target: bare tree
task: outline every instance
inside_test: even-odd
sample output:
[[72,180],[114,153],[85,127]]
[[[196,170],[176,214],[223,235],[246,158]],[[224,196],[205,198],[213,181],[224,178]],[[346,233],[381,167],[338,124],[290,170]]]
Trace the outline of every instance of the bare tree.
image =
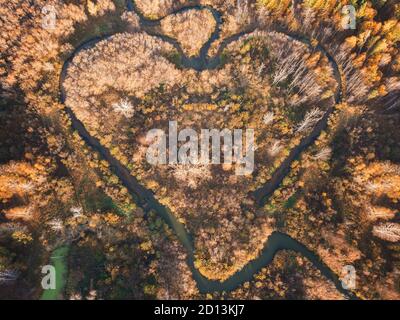
[[282,143],[278,140],[273,141],[268,149],[268,154],[272,157],[274,157],[279,154],[283,147],[281,144]]
[[127,118],[132,118],[135,112],[133,104],[127,99],[122,99],[118,102],[113,104],[112,107],[114,111],[123,115]]
[[264,115],[263,119],[263,123],[266,125],[268,125],[272,123],[274,119],[274,113],[272,112],[268,112]]
[[392,182],[388,181],[381,181],[377,182],[373,181],[368,181],[365,185],[366,190],[370,192],[376,192],[380,190],[383,191],[388,191],[395,187]]
[[324,116],[324,112],[317,108],[315,108],[310,111],[306,113],[305,117],[301,123],[297,126],[296,132],[299,133],[312,129],[323,117]]
[[289,93],[293,91],[297,93],[301,98],[292,102],[297,104],[312,100],[320,96],[322,89],[317,80],[317,75],[307,67],[307,62],[305,57],[308,53],[305,46],[298,41],[286,39],[286,41],[279,41],[279,39],[286,36],[277,33],[271,33],[271,41],[276,42],[271,47],[276,59],[275,64],[276,68],[272,78],[272,84],[276,85],[281,82],[288,81],[288,89]]
[[86,298],[88,300],[96,300],[97,298],[97,291],[95,290],[90,290],[89,293]]
[[17,280],[18,276],[19,276],[19,272],[16,270],[3,270],[5,271],[0,271],[0,283],[7,283],[12,282],[16,280]]
[[[277,58],[276,65],[276,69],[273,76],[273,84],[275,85],[286,80],[289,76],[294,74],[299,73],[304,70],[304,66],[302,58],[302,52],[294,50],[291,53],[287,54],[287,48],[281,48],[276,54]],[[293,46],[288,46],[291,47]]]
[[82,300],[82,295],[80,293],[76,292],[75,292],[71,294],[69,298],[69,300]]
[[346,80],[346,92],[349,97],[348,100],[351,102],[362,102],[366,97],[368,93],[369,89],[365,83],[364,78],[360,70],[354,67],[353,64],[352,56],[347,47],[342,45],[335,47],[332,51],[335,57],[335,60],[341,65],[342,73]]
[[71,206],[70,211],[73,215],[74,218],[83,216],[83,208],[81,207],[72,207]]
[[258,69],[258,76],[261,76],[266,67],[265,63],[261,63],[260,67]]
[[400,241],[400,224],[396,223],[384,223],[373,227],[373,235],[383,240],[391,242],[396,242]]
[[249,5],[248,0],[237,0],[237,9],[234,15],[236,19],[239,24],[243,24],[248,23],[248,22],[250,18]]
[[34,212],[34,210],[33,206],[29,205],[27,206],[15,207],[5,210],[6,216],[7,218],[11,220],[16,219],[21,219],[28,220],[33,217],[32,216]]
[[328,161],[326,160],[330,159],[332,153],[332,149],[329,147],[325,147],[321,149],[313,158],[315,160]]
[[58,218],[57,219],[53,219],[53,220],[47,223],[47,225],[49,225],[52,230],[56,232],[60,232],[64,230],[64,225],[62,220]]
[[386,220],[394,218],[396,211],[390,209],[385,207],[381,207],[371,206],[367,208],[367,210],[368,218],[371,220],[383,219],[387,219]]

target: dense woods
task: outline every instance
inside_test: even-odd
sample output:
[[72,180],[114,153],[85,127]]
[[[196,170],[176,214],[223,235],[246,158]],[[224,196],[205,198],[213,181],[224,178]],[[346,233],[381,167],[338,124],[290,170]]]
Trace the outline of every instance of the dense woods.
[[[344,266],[352,265],[356,268],[357,286],[351,291],[361,299],[400,299],[400,133],[400,5],[395,1],[350,1],[356,10],[356,29],[343,29],[343,7],[348,1],[271,0],[243,1],[201,0],[197,1],[137,0],[135,4],[145,18],[161,19],[155,30],[176,40],[186,57],[197,57],[218,23],[208,9],[178,10],[186,5],[208,5],[220,12],[219,38],[212,42],[206,58],[211,61],[218,52],[221,56],[218,67],[199,70],[182,66],[179,50],[167,38],[151,35],[141,24],[142,17],[127,9],[126,0],[42,1],[0,0],[1,27],[0,44],[0,292],[0,298],[36,299],[41,297],[41,267],[49,263],[52,251],[63,246],[68,246],[66,284],[58,298],[73,299],[344,299],[343,295],[301,254],[282,251],[250,281],[230,292],[201,294],[188,264],[188,252],[174,232],[156,212],[150,211],[124,186],[111,165],[74,130],[67,110],[71,111],[93,137],[171,212],[194,238],[194,267],[209,280],[226,280],[260,255],[265,243],[274,231],[286,233],[317,254],[323,263],[341,278]],[[146,161],[147,132],[155,128],[168,131],[169,121],[177,121],[179,128],[191,128],[198,132],[203,128],[254,129],[256,144],[254,173],[244,176],[235,176],[236,163],[227,165],[177,164],[152,166]],[[326,120],[326,124],[315,141],[288,164],[288,174],[260,208],[251,194],[270,182],[292,152]],[[44,27],[44,6],[51,6],[57,14],[53,28]]]
[[207,10],[192,10],[169,16],[162,20],[161,25],[162,33],[178,40],[186,55],[191,56],[196,56],[199,54],[202,47],[209,39],[216,27],[216,22],[211,12]]

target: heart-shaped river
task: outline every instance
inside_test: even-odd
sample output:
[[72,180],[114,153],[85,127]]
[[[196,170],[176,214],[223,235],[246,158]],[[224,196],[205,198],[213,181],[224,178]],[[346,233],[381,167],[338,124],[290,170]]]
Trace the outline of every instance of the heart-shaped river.
[[[271,261],[278,250],[285,249],[300,251],[340,288],[340,280],[306,248],[286,235],[276,232],[274,222],[260,207],[280,184],[290,170],[290,166],[303,150],[313,143],[325,126],[334,106],[341,98],[341,84],[338,67],[333,58],[320,46],[311,46],[307,39],[282,30],[274,31],[268,30],[236,35],[224,42],[216,57],[207,57],[207,50],[200,50],[200,56],[192,58],[183,57],[177,67],[171,60],[175,50],[183,56],[178,44],[170,38],[144,32],[124,33],[90,41],[78,48],[64,66],[61,86],[62,98],[74,127],[89,145],[99,151],[128,189],[146,209],[156,211],[175,232],[188,252],[188,261],[200,290],[206,292],[231,290],[241,283],[249,280],[256,271]],[[183,165],[177,164],[151,165],[146,156],[149,142],[145,137],[151,129],[169,130],[172,122],[176,122],[181,129],[190,128],[197,133],[204,129],[254,130],[255,140],[254,170],[249,175],[239,176],[235,174],[235,165]],[[140,16],[144,29],[153,23]],[[225,257],[224,252],[230,252],[233,257]],[[195,235],[195,244],[190,234]],[[209,41],[203,48],[211,46]],[[203,265],[197,261],[207,261]]]

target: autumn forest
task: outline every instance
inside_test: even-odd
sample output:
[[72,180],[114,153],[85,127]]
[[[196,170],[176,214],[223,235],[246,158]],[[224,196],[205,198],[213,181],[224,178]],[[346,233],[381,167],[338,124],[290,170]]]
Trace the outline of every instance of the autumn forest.
[[[393,0],[0,0],[0,299],[125,300],[283,300],[400,300],[400,2]],[[155,145],[165,148],[165,156],[158,150],[148,158]]]

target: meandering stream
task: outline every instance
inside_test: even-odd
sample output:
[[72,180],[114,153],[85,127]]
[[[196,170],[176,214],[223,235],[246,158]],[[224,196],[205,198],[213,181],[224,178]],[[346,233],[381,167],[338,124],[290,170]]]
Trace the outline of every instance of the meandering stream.
[[[195,251],[193,238],[182,223],[180,223],[169,209],[159,203],[152,192],[141,185],[135,177],[131,175],[128,169],[115,158],[111,154],[109,150],[101,145],[98,139],[91,136],[83,124],[69,107],[65,105],[65,109],[71,120],[73,127],[87,144],[98,152],[109,163],[111,168],[138,203],[147,211],[152,210],[158,214],[173,231],[187,252],[187,261],[200,293],[225,292],[233,290],[245,282],[252,280],[254,275],[264,267],[271,263],[278,252],[282,250],[289,250],[299,253],[309,260],[327,279],[331,280],[339,291],[349,298],[356,298],[354,294],[344,289],[337,275],[322,262],[319,257],[302,244],[284,233],[274,232],[268,239],[258,258],[251,261],[242,269],[223,282],[211,280],[203,276],[194,265]],[[228,44],[246,34],[253,32],[255,29],[240,33],[223,40],[216,56],[211,58],[207,56],[210,46],[220,36],[221,14],[214,8],[207,6],[195,6],[185,7],[170,13],[174,14],[191,9],[205,9],[210,10],[217,22],[217,27],[208,41],[201,49],[199,56],[192,58],[186,56],[177,41],[169,37],[159,34],[152,29],[159,24],[162,19],[156,20],[146,19],[139,11],[133,1],[127,1],[128,10],[132,10],[139,16],[142,29],[153,36],[159,37],[173,45],[181,56],[182,67],[194,69],[198,71],[217,68],[221,63],[221,55],[224,49]],[[279,187],[282,181],[289,172],[291,163],[308,147],[313,144],[327,125],[328,119],[335,107],[330,107],[322,119],[308,136],[301,141],[299,145],[292,150],[287,158],[275,172],[270,180],[253,194],[257,202],[261,206],[267,201],[269,196]],[[78,47],[71,56],[64,64],[60,78],[61,101],[65,104],[66,96],[63,84],[69,65],[77,53],[92,46],[108,37],[93,39]],[[338,85],[338,89],[335,96],[336,103],[340,103],[342,96],[342,84],[339,67],[334,58],[319,44],[315,49],[321,51],[329,60],[333,68]],[[310,40],[303,35],[290,33],[282,29],[275,28],[275,30],[283,33],[292,38],[310,45]]]

